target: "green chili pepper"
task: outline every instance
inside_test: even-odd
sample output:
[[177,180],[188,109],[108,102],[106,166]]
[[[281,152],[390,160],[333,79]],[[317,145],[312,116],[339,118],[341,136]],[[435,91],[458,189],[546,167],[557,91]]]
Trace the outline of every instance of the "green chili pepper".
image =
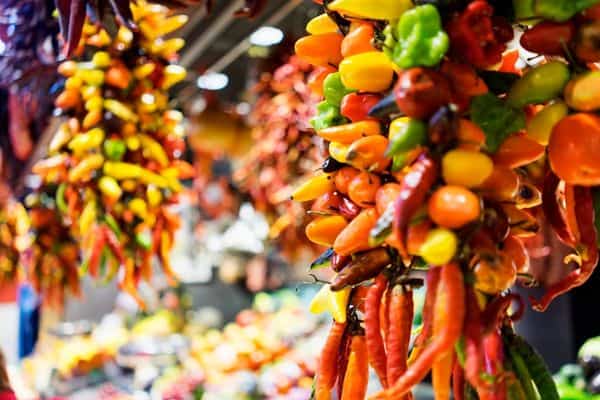
[[333,126],[342,125],[348,121],[342,116],[341,117],[339,106],[333,105],[326,101],[323,101],[317,105],[317,115],[311,119],[310,123],[315,130],[321,130]]
[[121,234],[121,231],[117,222],[112,215],[108,214],[105,214],[104,219],[107,225],[115,234],[118,238]]
[[535,18],[535,14],[534,5],[535,0],[513,0],[513,5],[516,19],[519,21],[526,21]]
[[136,243],[146,250],[150,249],[152,245],[152,240],[151,236],[149,232],[145,231],[146,232],[138,232],[135,236]]
[[546,19],[550,19],[555,21],[562,22],[571,19],[575,14],[600,2],[600,0],[535,0],[533,6],[535,14]]
[[328,267],[331,265],[331,260],[334,254],[333,248],[329,248],[318,257],[315,261],[311,263],[310,268],[310,270],[318,269]]
[[68,206],[65,200],[65,192],[67,185],[66,183],[63,183],[58,186],[55,196],[55,202],[58,209],[61,213],[66,214],[68,213]]
[[530,70],[513,85],[510,90],[507,97],[507,103],[513,107],[520,108],[529,104],[540,104],[556,98],[561,95],[570,78],[570,72],[567,64],[559,61],[553,61]]
[[352,93],[356,90],[347,88],[343,83],[339,72],[329,74],[324,80],[323,83],[323,90],[325,101],[332,105],[338,106],[339,107],[345,95]]
[[119,139],[109,139],[104,142],[104,152],[108,159],[115,161],[120,161],[126,153],[127,148],[125,142]]
[[426,4],[408,10],[402,15],[395,28],[388,27],[385,32],[386,36],[383,49],[393,62],[404,69],[420,66],[434,66],[439,63],[449,48],[449,38],[442,26],[440,15],[436,7],[430,4]]
[[404,153],[426,143],[427,137],[427,127],[425,123],[417,119],[408,117],[400,117],[391,122],[389,130],[389,136],[390,144],[386,152],[386,156],[394,156],[400,153]]

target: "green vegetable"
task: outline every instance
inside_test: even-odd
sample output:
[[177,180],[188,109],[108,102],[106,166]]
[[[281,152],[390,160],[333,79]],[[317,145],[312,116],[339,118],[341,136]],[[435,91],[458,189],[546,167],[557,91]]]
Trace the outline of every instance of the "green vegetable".
[[539,397],[534,386],[532,379],[526,364],[518,352],[513,348],[509,347],[508,350],[510,356],[510,360],[515,372],[521,384],[521,388],[522,388],[525,395],[528,400],[534,400],[539,399]]
[[513,85],[508,94],[507,103],[517,109],[529,104],[541,104],[559,97],[562,93],[570,78],[570,72],[568,67],[565,63],[558,61],[553,61],[530,70]]
[[561,400],[588,400],[591,398],[588,394],[581,390],[567,384],[557,384],[557,390]]
[[493,153],[496,152],[504,140],[511,134],[525,128],[525,115],[523,111],[514,109],[491,93],[487,93],[476,97],[472,100],[470,111],[472,121],[480,127],[484,132],[486,136],[486,144],[487,150]]
[[[578,353],[578,358],[583,358],[586,356],[593,356],[600,357],[600,337],[596,337],[586,341],[580,349]],[[594,205],[595,209],[600,208],[600,188],[595,188],[594,193]],[[600,215],[599,213],[595,215]],[[598,221],[595,222],[598,224]]]
[[392,233],[392,225],[394,217],[394,209],[395,211],[394,203],[391,203],[384,212],[378,219],[375,225],[370,232],[369,243],[373,247],[378,246],[383,243],[388,236]]
[[[555,383],[549,370],[543,359],[536,350],[521,337],[512,333],[504,334],[505,341],[515,365],[518,369],[518,374],[521,378],[522,367],[525,367],[526,371],[533,381],[541,399],[546,400],[560,400]],[[525,392],[528,393],[528,390],[522,382]]]
[[536,15],[543,18],[561,22],[569,20],[576,14],[600,2],[600,0],[535,0],[533,8]]
[[327,267],[331,265],[331,260],[334,254],[333,248],[329,248],[319,256],[316,260],[312,262],[310,266],[310,270],[318,269]]
[[55,202],[57,207],[60,212],[64,214],[68,213],[68,206],[65,200],[65,192],[67,185],[66,183],[63,183],[58,186],[55,196]]
[[328,75],[323,82],[323,90],[325,101],[332,105],[338,106],[339,107],[341,103],[344,96],[351,93],[355,92],[355,90],[345,87],[341,79],[341,75],[339,72],[335,72]]
[[325,100],[317,105],[317,115],[310,120],[312,126],[316,131],[323,129],[333,126],[342,125],[348,121],[340,114],[340,110],[338,106],[330,104]]
[[152,239],[150,233],[147,231],[143,231],[145,232],[140,232],[136,233],[135,238],[136,243],[146,250],[150,249],[152,245]]
[[108,159],[115,161],[120,161],[125,154],[127,149],[126,145],[124,141],[119,139],[109,139],[104,142],[104,152]]
[[392,172],[396,172],[400,170],[405,166],[406,166],[409,153],[410,152],[405,152],[393,156],[392,159],[392,169],[391,167]]
[[104,219],[107,225],[115,234],[118,238],[121,234],[121,231],[117,222],[112,215],[108,214],[105,214]]
[[456,342],[455,346],[455,350],[458,362],[463,368],[465,363],[466,358],[465,349],[465,340],[464,336],[461,336],[459,340]]
[[535,18],[534,4],[535,0],[513,0],[513,5],[516,19],[520,21],[524,21]]
[[418,146],[426,143],[427,139],[427,127],[425,123],[417,119],[404,117],[393,120],[390,126],[389,133],[390,143],[388,148],[386,151],[386,157],[394,156],[400,153],[404,153]]
[[436,66],[442,59],[449,47],[449,38],[442,26],[440,15],[436,7],[430,4],[426,4],[411,9],[402,14],[395,28],[390,25],[384,32],[386,36],[383,49],[393,62],[404,69],[420,66]]

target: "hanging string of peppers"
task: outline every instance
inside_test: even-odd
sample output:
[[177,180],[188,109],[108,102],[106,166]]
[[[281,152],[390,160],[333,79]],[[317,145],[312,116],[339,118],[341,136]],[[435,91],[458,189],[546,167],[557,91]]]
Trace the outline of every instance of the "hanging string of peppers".
[[[600,106],[597,65],[600,55],[593,31],[600,23],[598,1],[516,0],[512,1],[336,0],[323,2],[325,12],[307,24],[308,35],[296,43],[296,55],[316,66],[320,79],[311,86],[323,98],[312,121],[316,134],[327,144],[330,154],[321,171],[293,192],[294,200],[318,204],[323,213],[312,220],[308,238],[330,247],[311,268],[328,266],[337,273],[313,300],[312,311],[330,311],[335,321],[325,346],[315,382],[315,399],[364,399],[367,392],[367,362],[376,372],[384,389],[371,399],[411,399],[411,389],[431,372],[436,400],[454,399],[559,399],[555,386],[540,356],[515,333],[512,324],[525,311],[522,299],[509,290],[516,282],[528,280],[529,254],[523,241],[539,232],[541,219],[546,219],[561,240],[573,248],[567,277],[549,288],[542,299],[531,299],[534,309],[544,311],[555,297],[586,282],[599,261],[595,212],[600,204],[594,186],[600,185],[600,119],[594,113]],[[522,49],[539,54],[541,62],[517,69],[518,52],[508,49],[515,23],[529,22],[519,42]],[[427,291],[421,330],[411,333],[413,288],[425,282]]]
[[289,201],[294,182],[317,169],[322,161],[318,148],[313,143],[309,125],[312,109],[316,103],[315,98],[306,82],[312,69],[310,65],[296,57],[292,57],[288,62],[275,70],[273,74],[263,76],[255,89],[260,94],[250,118],[254,127],[252,134],[254,145],[243,159],[242,164],[236,171],[234,177],[242,190],[251,196],[255,208],[265,214],[270,220],[271,226],[270,237],[276,242],[282,253],[290,260],[294,260],[307,248],[313,255],[318,252],[311,242],[307,242],[303,233],[306,226],[305,208],[299,203]]
[[82,270],[95,278],[110,278],[118,274],[120,287],[141,302],[136,289],[139,279],[151,279],[153,258],[157,256],[167,277],[172,281],[176,278],[170,264],[169,255],[179,220],[172,208],[182,187],[180,181],[192,168],[180,159],[183,140],[182,113],[169,108],[167,90],[185,78],[185,69],[172,63],[177,57],[177,51],[185,44],[181,38],[163,38],[187,22],[185,15],[171,15],[166,8],[139,1],[131,10],[138,32],[121,25],[114,40],[98,25],[88,21],[84,26],[82,39],[76,50],[82,61],[64,61],[58,70],[66,78],[64,90],[56,99],[56,105],[68,118],[60,127],[50,143],[48,156],[34,165],[33,171],[40,176],[45,186],[57,186],[55,202],[62,218],[70,225],[71,233],[79,242],[83,253]]

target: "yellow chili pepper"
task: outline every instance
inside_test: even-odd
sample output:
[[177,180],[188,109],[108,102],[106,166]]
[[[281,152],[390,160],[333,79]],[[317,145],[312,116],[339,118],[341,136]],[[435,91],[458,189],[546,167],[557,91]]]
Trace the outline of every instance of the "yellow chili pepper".
[[181,14],[183,15],[176,15],[172,17],[165,19],[158,24],[152,24],[147,21],[142,21],[138,24],[140,29],[145,37],[151,40],[153,40],[159,37],[164,36],[178,29],[182,26],[188,21],[188,16]]
[[128,47],[133,39],[133,35],[132,31],[127,28],[123,26],[120,26],[117,35],[116,39],[118,43],[118,44],[122,45],[119,47],[124,49]]
[[139,149],[141,145],[141,141],[139,137],[137,136],[130,136],[125,139],[125,142],[128,149],[132,151],[135,151]]
[[88,156],[83,159],[74,167],[70,169],[68,177],[69,182],[83,182],[91,179],[91,173],[101,167],[104,161],[104,157],[99,154],[93,154]]
[[85,102],[85,109],[88,111],[97,110],[101,110],[103,106],[103,99],[100,95],[96,95],[91,97]]
[[59,127],[49,144],[48,150],[50,155],[57,152],[70,140],[72,135],[67,123],[62,123]]
[[102,117],[102,111],[100,110],[92,110],[87,113],[82,122],[82,128],[85,129],[89,129],[96,125],[101,121]]
[[146,219],[148,212],[147,205],[145,201],[143,199],[139,198],[135,198],[128,202],[128,209],[133,212],[133,214],[140,218],[141,219]]
[[90,69],[81,69],[77,71],[77,75],[82,81],[91,86],[99,87],[103,85],[104,81],[104,73],[102,70]]
[[336,23],[325,13],[324,13],[310,20],[306,26],[306,31],[311,34],[315,35],[334,32],[338,32],[339,29]]
[[139,178],[141,182],[147,185],[151,184],[156,186],[160,188],[165,188],[169,187],[169,183],[166,178],[153,172],[143,168],[141,170]]
[[168,65],[164,70],[164,75],[163,80],[161,85],[161,89],[166,90],[170,88],[177,83],[181,82],[186,76],[186,70],[184,67],[177,65]]
[[76,154],[82,154],[82,153],[99,147],[104,139],[105,133],[103,129],[97,127],[90,130],[85,133],[81,133],[76,135],[68,144],[68,148]]
[[140,177],[143,169],[139,165],[130,163],[122,162],[116,162],[108,161],[104,163],[103,169],[103,173],[108,176],[112,177],[118,180],[131,179],[135,179]]
[[98,186],[100,190],[110,201],[115,202],[120,198],[122,194],[122,190],[117,181],[113,178],[105,175],[101,177],[98,183]]
[[310,179],[301,185],[293,192],[292,197],[293,200],[301,202],[314,200],[324,194],[334,190],[334,183],[331,175],[323,173]]
[[95,86],[89,86],[87,85],[81,88],[81,95],[86,101],[93,97],[101,97],[102,94],[100,88]]
[[170,168],[166,168],[161,171],[160,175],[166,179],[168,183],[168,187],[175,192],[179,192],[183,190],[183,186],[179,180],[179,169],[172,167]]
[[337,323],[346,323],[346,311],[350,294],[352,289],[350,286],[338,291],[332,292],[329,285],[324,285],[321,289],[315,296],[311,302],[309,309],[310,313],[319,314],[325,312],[329,312]]
[[561,101],[557,101],[557,102],[547,105],[532,118],[527,122],[527,135],[542,145],[547,145],[554,126],[568,114],[569,110],[567,105]]
[[85,236],[89,231],[97,216],[96,201],[92,200],[86,203],[79,219],[79,231],[80,235]]
[[394,73],[394,69],[391,62],[383,52],[376,51],[357,54],[344,59],[339,66],[339,70],[342,82],[346,87],[362,91],[371,92],[381,92],[389,88],[392,83]]
[[349,149],[349,145],[344,144],[337,142],[330,142],[328,149],[331,157],[338,161],[342,163],[347,163],[347,157]]
[[143,153],[144,157],[154,160],[159,163],[160,166],[164,168],[168,165],[169,161],[168,157],[162,145],[148,135],[144,134],[138,134],[141,144],[143,148]]
[[107,52],[103,51],[98,51],[93,55],[92,60],[92,64],[97,68],[105,68],[109,66],[111,62],[111,58],[109,54]]
[[141,80],[147,77],[148,76],[155,70],[156,64],[152,62],[148,62],[139,66],[134,69],[133,74],[136,79]]
[[123,120],[127,122],[138,122],[138,116],[127,106],[119,101],[112,99],[104,99],[104,108]]
[[413,6],[412,0],[371,0],[367,1],[363,0],[335,0],[327,6],[330,10],[339,12],[345,15],[355,17],[366,19],[393,20],[398,19],[402,14]]
[[147,201],[150,206],[151,207],[155,207],[161,204],[162,200],[162,194],[160,190],[154,186],[149,184],[146,190],[146,195]]

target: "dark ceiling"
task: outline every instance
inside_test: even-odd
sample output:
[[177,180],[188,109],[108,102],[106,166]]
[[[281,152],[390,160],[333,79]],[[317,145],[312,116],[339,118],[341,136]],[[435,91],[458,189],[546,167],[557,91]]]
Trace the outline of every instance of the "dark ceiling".
[[[201,10],[189,10],[190,22],[181,31],[186,40],[186,45],[182,52],[181,63],[190,70],[187,87],[180,87],[180,94],[189,99],[199,93],[199,89],[194,89],[197,75],[216,65],[218,71],[228,75],[230,82],[226,88],[217,92],[218,97],[224,102],[234,102],[241,100],[247,85],[263,71],[272,69],[281,59],[286,57],[293,48],[294,41],[305,34],[305,25],[308,20],[319,13],[319,8],[310,0],[269,0],[265,9],[253,19],[232,17],[232,12],[241,6],[243,0],[218,0],[209,16]],[[286,34],[281,45],[260,49],[251,53],[261,53],[259,57],[251,57],[248,53],[247,37],[263,25],[278,27]]]

